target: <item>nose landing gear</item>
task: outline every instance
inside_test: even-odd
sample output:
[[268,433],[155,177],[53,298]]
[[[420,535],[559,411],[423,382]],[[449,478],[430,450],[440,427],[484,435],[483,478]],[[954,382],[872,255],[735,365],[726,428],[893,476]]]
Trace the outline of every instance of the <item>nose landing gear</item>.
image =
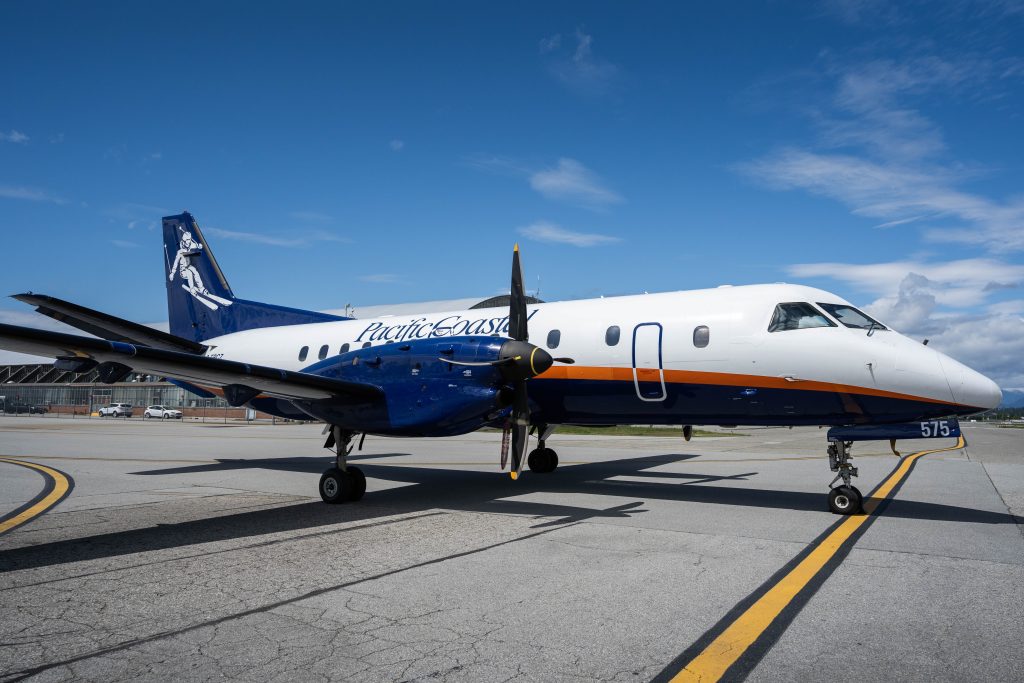
[[553,433],[555,428],[547,425],[541,425],[538,429],[538,444],[537,448],[530,452],[527,460],[527,464],[532,473],[549,473],[554,471],[558,465],[558,457],[556,452],[552,449],[546,447],[546,439]]
[[[828,496],[829,508],[834,514],[849,515],[857,514],[862,511],[863,496],[859,490],[851,484],[852,477],[857,477],[858,469],[850,464],[852,441],[830,441],[827,452],[829,459],[830,469],[837,474],[830,484],[830,492]],[[838,486],[834,486],[840,479],[843,483]]]
[[359,501],[363,496],[366,489],[366,481],[365,476],[359,468],[347,465],[347,456],[351,453],[352,447],[351,442],[355,433],[332,425],[324,447],[334,449],[336,454],[336,466],[325,471],[320,479],[319,486],[320,495],[324,502],[332,504]]

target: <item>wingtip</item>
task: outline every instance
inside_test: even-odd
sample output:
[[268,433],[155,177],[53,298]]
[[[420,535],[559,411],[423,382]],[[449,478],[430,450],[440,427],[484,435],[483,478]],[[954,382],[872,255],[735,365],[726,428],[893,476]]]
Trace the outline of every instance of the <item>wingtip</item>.
[[519,247],[518,243],[515,243],[514,248],[514,252],[519,252]]

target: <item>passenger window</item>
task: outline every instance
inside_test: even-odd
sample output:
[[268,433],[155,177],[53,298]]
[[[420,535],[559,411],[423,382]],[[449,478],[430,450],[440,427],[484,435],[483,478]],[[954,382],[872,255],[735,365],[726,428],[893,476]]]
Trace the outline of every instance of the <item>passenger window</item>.
[[560,330],[554,329],[549,332],[547,338],[547,347],[551,349],[557,348],[560,342]]
[[826,312],[830,314],[846,327],[858,329],[881,330],[886,330],[886,327],[852,306],[844,304],[828,304],[819,302],[819,304]]
[[371,342],[364,342],[361,348],[367,348],[371,346]]
[[350,345],[349,343],[345,343],[340,347],[339,354],[343,354],[349,351]]
[[619,326],[611,326],[606,329],[605,341],[608,346],[616,346],[620,340],[620,330]]
[[299,352],[298,359],[301,363],[306,360],[308,354],[309,348],[308,346],[303,346]]
[[708,346],[709,342],[709,329],[707,325],[702,325],[695,328],[693,332],[693,343],[696,348],[704,348]]
[[328,349],[328,345],[325,344],[320,347],[318,354],[318,359],[323,360],[327,357]]
[[792,302],[790,303],[781,303],[777,305],[768,329],[769,332],[773,332],[820,327],[836,327],[835,323],[831,322],[819,311],[808,303],[804,302]]

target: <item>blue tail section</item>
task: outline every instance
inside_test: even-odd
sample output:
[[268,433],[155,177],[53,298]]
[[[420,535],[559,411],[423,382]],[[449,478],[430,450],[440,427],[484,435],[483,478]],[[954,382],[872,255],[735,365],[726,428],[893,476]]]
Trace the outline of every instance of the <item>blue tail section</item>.
[[252,329],[279,326],[343,320],[348,318],[311,311],[290,308],[240,299],[235,297],[196,221],[190,213],[163,217],[164,255],[170,329],[171,334],[199,342],[226,334]]

